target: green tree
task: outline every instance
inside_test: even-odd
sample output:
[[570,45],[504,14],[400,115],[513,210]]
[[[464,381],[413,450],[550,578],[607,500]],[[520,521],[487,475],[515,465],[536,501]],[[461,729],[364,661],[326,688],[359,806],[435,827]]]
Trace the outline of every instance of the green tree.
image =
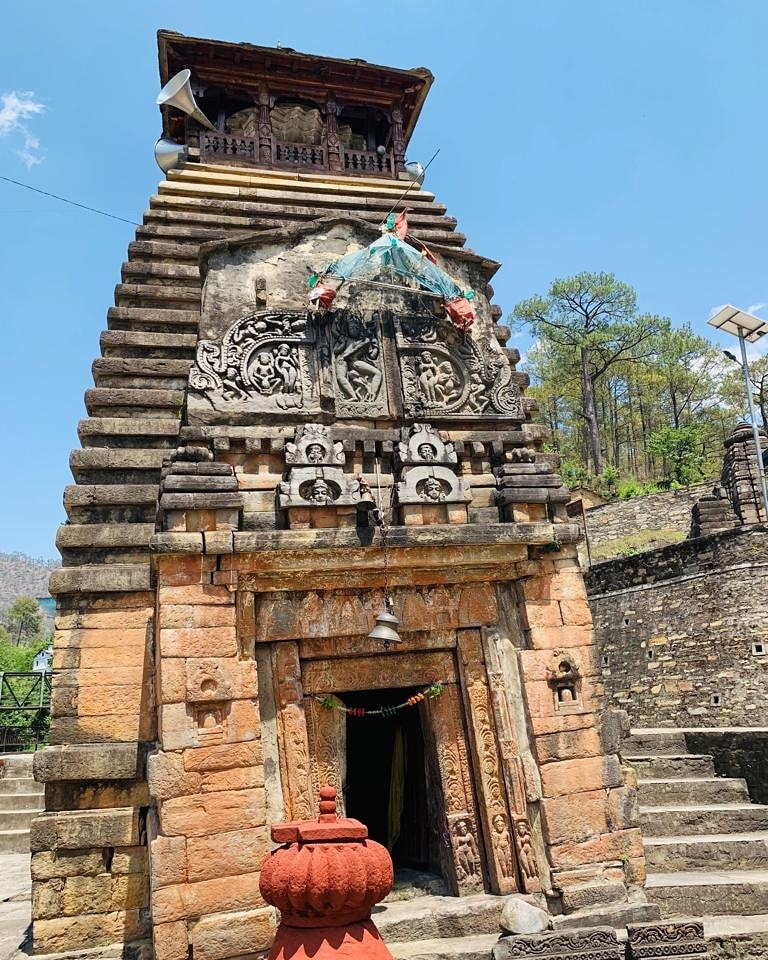
[[512,315],[513,322],[529,324],[534,337],[550,344],[569,357],[570,365],[576,369],[581,395],[580,414],[586,426],[589,455],[596,475],[603,471],[601,432],[596,396],[598,384],[609,369],[620,363],[635,362],[649,355],[653,348],[653,338],[662,326],[659,318],[648,315],[638,315],[635,291],[632,287],[617,280],[613,274],[584,272],[570,278],[554,280],[545,296],[535,296],[516,305]]
[[41,609],[37,601],[33,597],[23,596],[16,599],[7,610],[5,616],[6,627],[14,644],[27,646],[39,643],[43,634],[43,617]]
[[652,433],[648,442],[649,452],[662,458],[665,477],[680,484],[687,485],[703,477],[702,466],[704,462],[703,435],[701,428],[693,425],[678,428],[666,426]]

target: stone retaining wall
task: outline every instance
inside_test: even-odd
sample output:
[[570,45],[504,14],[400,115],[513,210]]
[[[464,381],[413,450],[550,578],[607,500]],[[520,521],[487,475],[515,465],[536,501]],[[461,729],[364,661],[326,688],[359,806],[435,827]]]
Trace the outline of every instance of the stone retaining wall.
[[590,542],[597,545],[644,530],[673,529],[688,534],[690,527],[692,505],[703,495],[711,492],[712,480],[679,490],[647,495],[642,497],[606,503],[586,510],[586,516]]
[[594,621],[606,693],[613,705],[627,710],[635,726],[694,727],[758,726],[764,723],[766,681],[768,677],[768,528],[756,525],[687,541],[653,551],[596,565],[587,574],[587,588]]

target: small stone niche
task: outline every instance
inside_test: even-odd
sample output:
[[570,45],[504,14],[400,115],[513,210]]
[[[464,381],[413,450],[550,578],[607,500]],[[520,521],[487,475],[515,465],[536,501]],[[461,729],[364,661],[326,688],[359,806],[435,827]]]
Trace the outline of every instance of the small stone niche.
[[582,711],[583,707],[581,693],[581,679],[578,670],[570,659],[562,657],[556,660],[554,666],[549,675],[549,683],[553,693],[555,710],[562,713]]

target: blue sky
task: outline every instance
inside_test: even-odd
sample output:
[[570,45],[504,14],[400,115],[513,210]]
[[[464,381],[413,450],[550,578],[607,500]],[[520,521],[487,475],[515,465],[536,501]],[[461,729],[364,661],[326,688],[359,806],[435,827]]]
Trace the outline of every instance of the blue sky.
[[[450,209],[473,248],[504,263],[493,286],[505,314],[520,299],[545,290],[551,279],[584,270],[608,270],[637,288],[641,309],[671,316],[675,324],[689,321],[702,333],[711,308],[728,301],[746,307],[768,301],[765,236],[768,127],[765,106],[768,5],[762,0],[477,0],[388,0],[387,4],[172,0],[116,4],[84,0],[4,5],[0,43],[0,174],[139,222],[160,177],[151,153],[159,128],[155,31],[163,27],[198,36],[273,45],[400,66],[429,66],[436,78],[408,155],[425,160],[439,147],[427,184]],[[95,216],[0,181],[0,271],[4,352],[0,391],[0,434],[5,448],[0,471],[0,550],[52,557],[56,526],[64,519],[61,499],[90,373],[133,227]]]

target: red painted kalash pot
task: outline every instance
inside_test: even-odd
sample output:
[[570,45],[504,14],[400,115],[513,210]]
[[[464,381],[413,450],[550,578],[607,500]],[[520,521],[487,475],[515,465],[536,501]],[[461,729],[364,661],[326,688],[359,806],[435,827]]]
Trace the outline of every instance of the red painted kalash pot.
[[367,826],[355,819],[336,817],[336,790],[326,785],[320,789],[319,819],[274,824],[271,831],[272,841],[284,844],[267,857],[260,873],[260,889],[265,901],[281,910],[281,920],[268,960],[339,960],[393,960],[371,918],[371,909],[391,891],[393,880],[392,860],[386,848],[368,838]]

